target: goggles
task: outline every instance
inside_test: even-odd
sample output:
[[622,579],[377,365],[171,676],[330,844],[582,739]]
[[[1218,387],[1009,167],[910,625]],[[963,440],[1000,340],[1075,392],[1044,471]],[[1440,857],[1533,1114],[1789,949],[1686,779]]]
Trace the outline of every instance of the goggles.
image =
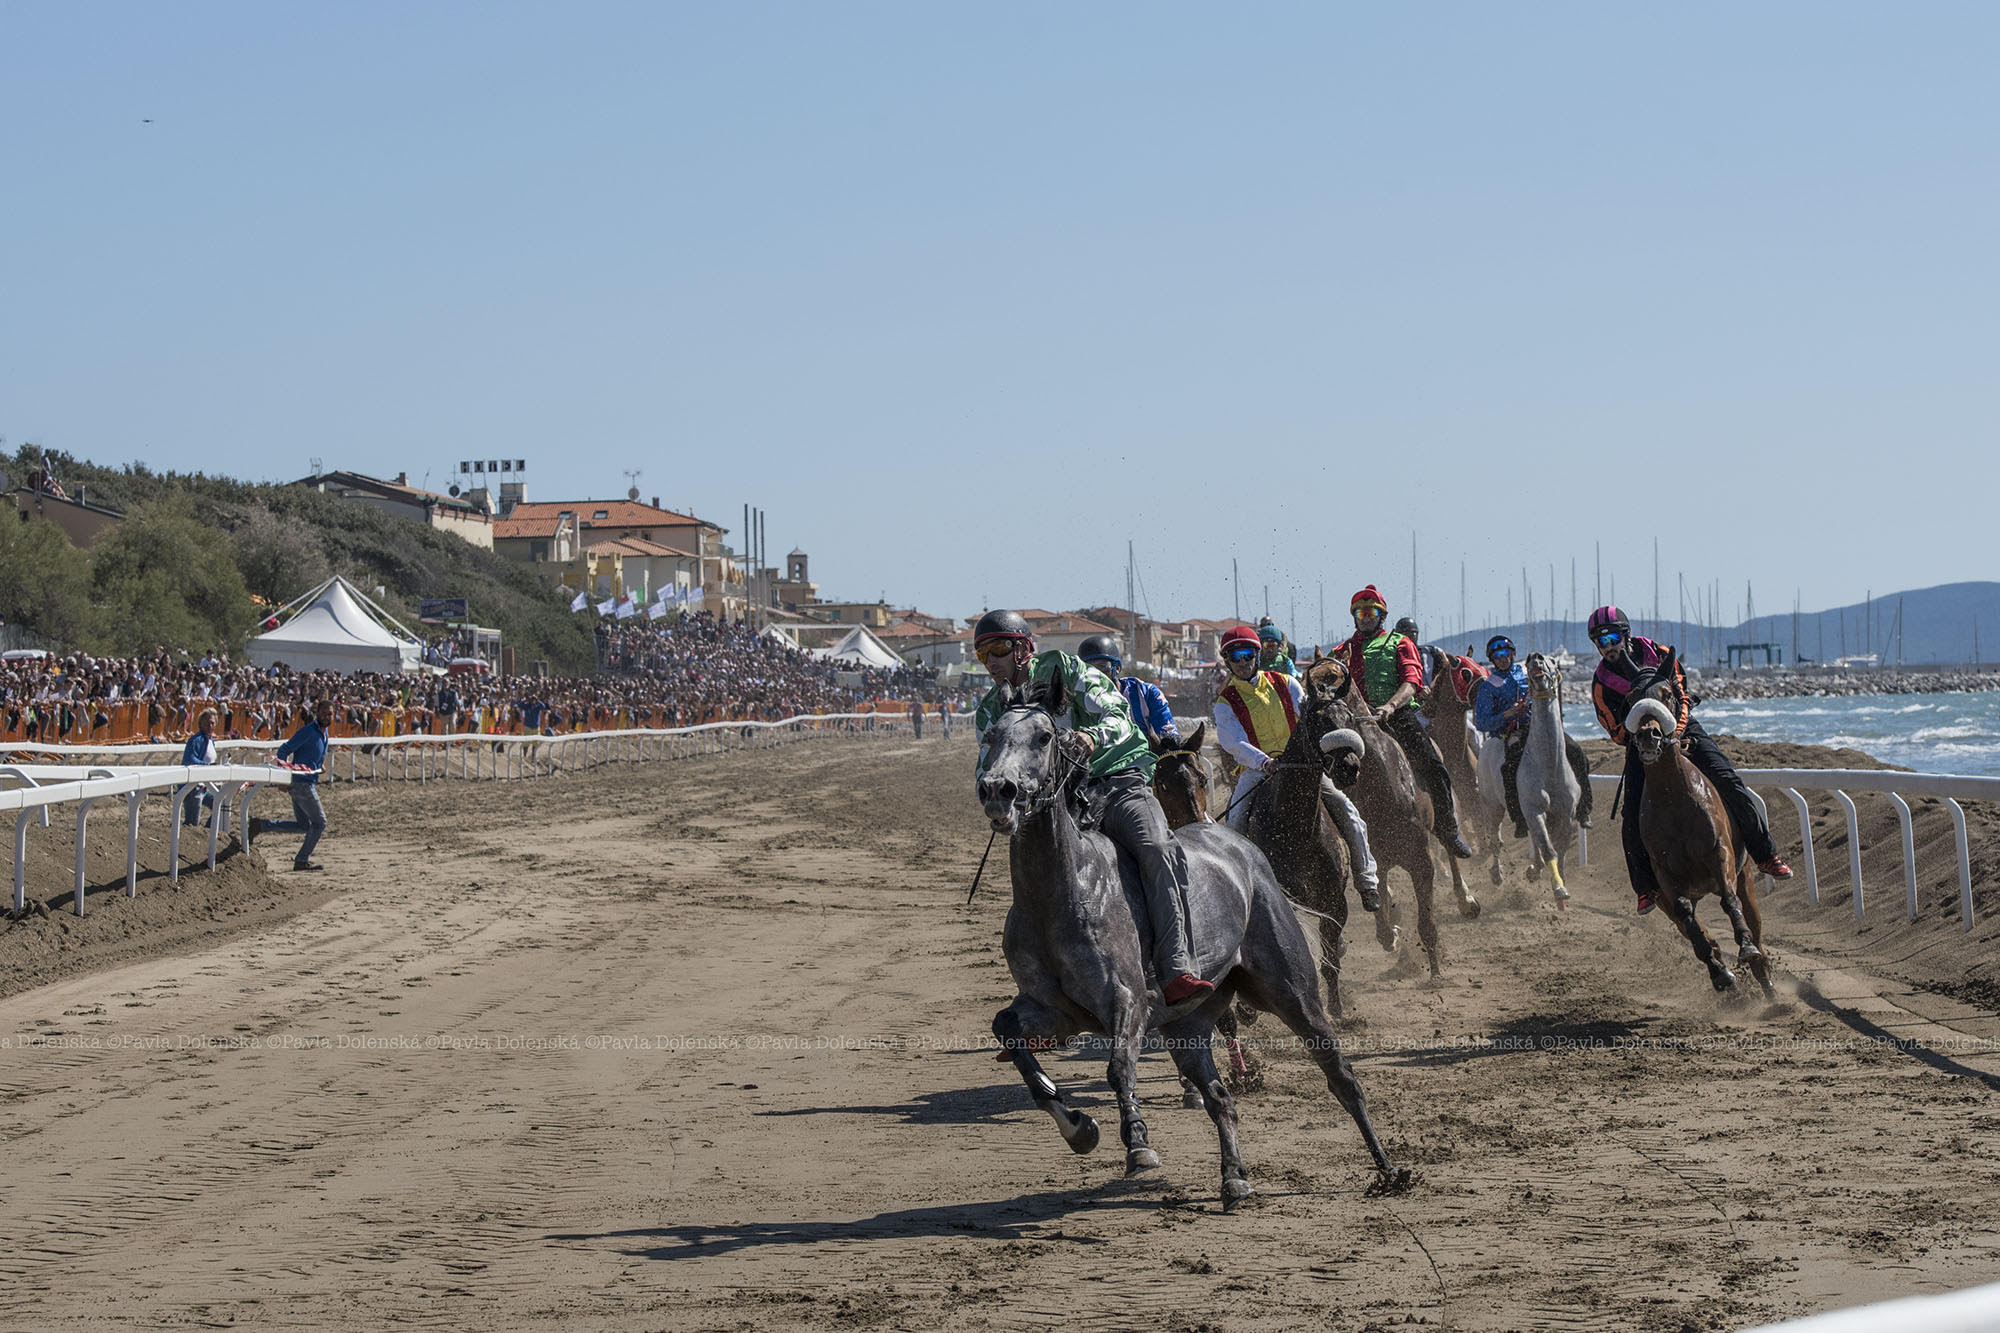
[[1615,645],[1623,641],[1624,636],[1621,631],[1614,629],[1605,629],[1594,636],[1594,642],[1601,648]]
[[1122,665],[1121,659],[1107,656],[1097,656],[1084,659],[1090,665],[1107,667],[1115,669]]
[[1233,646],[1224,653],[1224,657],[1230,661],[1248,661],[1261,655],[1261,647],[1246,644]]
[[1513,657],[1515,653],[1514,648],[1503,646],[1489,649],[1489,657],[1496,659]]
[[1353,610],[1352,615],[1355,620],[1381,620],[1385,615],[1385,609],[1379,606],[1365,605]]
[[982,661],[987,662],[996,661],[1014,653],[1018,641],[1013,639],[999,639],[981,647],[975,647],[975,654]]

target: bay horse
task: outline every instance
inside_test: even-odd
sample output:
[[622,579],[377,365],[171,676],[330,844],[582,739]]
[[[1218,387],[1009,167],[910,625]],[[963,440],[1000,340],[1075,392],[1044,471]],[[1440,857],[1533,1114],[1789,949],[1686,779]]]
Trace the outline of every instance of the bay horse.
[[[1550,867],[1553,897],[1559,910],[1565,908],[1570,895],[1563,880],[1561,859],[1575,842],[1581,791],[1588,777],[1579,778],[1569,752],[1575,745],[1563,727],[1560,669],[1552,657],[1539,652],[1529,654],[1523,665],[1528,681],[1527,737],[1516,776],[1518,799],[1529,830],[1529,877],[1535,878],[1543,865]],[[1504,781],[1505,743],[1496,737],[1481,747],[1477,788],[1482,836],[1492,843],[1492,880],[1501,882],[1501,825],[1507,814]]]
[[1683,752],[1677,733],[1680,701],[1674,668],[1676,649],[1669,648],[1655,683],[1633,704],[1626,722],[1632,745],[1646,772],[1638,816],[1641,839],[1664,893],[1666,910],[1708,970],[1714,990],[1733,996],[1739,993],[1736,975],[1722,962],[1720,950],[1696,918],[1694,904],[1710,894],[1719,899],[1730,922],[1738,950],[1737,964],[1751,969],[1767,1000],[1775,998],[1761,936],[1761,915],[1755,896],[1751,863],[1718,791]]
[[1158,1167],[1135,1091],[1137,1056],[1150,1027],[1162,1031],[1179,1072],[1199,1087],[1219,1137],[1225,1210],[1253,1193],[1238,1145],[1236,1104],[1216,1068],[1210,1048],[1215,1018],[1238,996],[1283,1020],[1303,1041],[1359,1130],[1376,1167],[1378,1192],[1407,1189],[1411,1173],[1392,1165],[1371,1123],[1362,1091],[1325,1011],[1309,945],[1265,857],[1246,840],[1213,825],[1191,824],[1174,836],[1184,860],[1190,950],[1198,973],[1216,983],[1214,991],[1167,1007],[1146,970],[1140,927],[1144,900],[1136,868],[1101,831],[1082,829],[1072,807],[1072,789],[1083,767],[1065,757],[1069,701],[1061,679],[1001,689],[1001,711],[980,739],[987,761],[977,791],[994,831],[1008,833],[1013,898],[1003,931],[1003,951],[1020,993],[994,1019],[992,1030],[1040,1108],[1050,1116],[1073,1151],[1087,1154],[1100,1141],[1096,1120],[1068,1107],[1032,1052],[1084,1031],[1105,1032],[1112,1044],[1106,1075],[1119,1103],[1127,1175]]
[[[1376,722],[1374,712],[1357,690],[1343,660],[1316,656],[1305,670],[1307,706],[1324,708],[1331,724],[1359,733],[1366,747],[1351,766],[1335,765],[1333,780],[1351,794],[1369,827],[1371,847],[1382,870],[1399,866],[1411,878],[1417,910],[1417,930],[1433,979],[1441,975],[1442,952],[1434,915],[1435,869],[1430,849],[1435,836],[1432,803],[1399,744]],[[1460,878],[1455,877],[1461,915],[1476,917],[1480,908]],[[1389,891],[1385,872],[1383,879],[1385,910]]]
[[[1431,736],[1440,749],[1455,794],[1476,792],[1480,748],[1470,720],[1479,681],[1490,675],[1486,667],[1469,657],[1451,654],[1433,644],[1418,647],[1429,667],[1431,684],[1419,693],[1418,702],[1422,712],[1432,723]],[[1445,857],[1462,913],[1475,919],[1482,910],[1456,857]],[[1476,850],[1484,851],[1491,847],[1497,857],[1498,843],[1477,820],[1463,819],[1461,831],[1471,831]],[[1470,800],[1462,800],[1460,805],[1470,807]]]

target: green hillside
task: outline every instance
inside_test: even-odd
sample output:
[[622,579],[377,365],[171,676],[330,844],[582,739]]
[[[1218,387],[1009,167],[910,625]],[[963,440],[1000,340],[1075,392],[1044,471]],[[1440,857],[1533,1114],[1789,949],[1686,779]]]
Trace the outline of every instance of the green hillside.
[[[595,664],[590,624],[521,566],[438,530],[301,487],[246,484],[226,478],[101,467],[51,451],[57,474],[70,494],[127,513],[119,533],[87,552],[79,551],[46,523],[0,524],[0,614],[68,648],[121,654],[149,650],[158,644],[195,650],[221,645],[238,652],[260,616],[251,594],[281,605],[336,572],[366,590],[386,589],[378,601],[413,627],[420,598],[463,596],[475,622],[501,630],[518,666],[544,659],[557,674],[587,674]],[[0,452],[0,462],[18,485],[27,474],[27,460]]]

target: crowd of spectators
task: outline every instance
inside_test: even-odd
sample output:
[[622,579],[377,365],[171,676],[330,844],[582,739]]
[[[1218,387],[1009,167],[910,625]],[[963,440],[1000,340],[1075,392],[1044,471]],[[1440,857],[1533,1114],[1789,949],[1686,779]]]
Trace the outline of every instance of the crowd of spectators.
[[288,735],[321,699],[334,705],[333,734],[349,736],[479,732],[550,734],[619,726],[679,726],[719,720],[774,719],[803,713],[856,711],[880,701],[922,701],[933,710],[945,695],[934,673],[922,668],[858,669],[812,657],[740,624],[716,621],[704,613],[667,626],[605,627],[600,631],[600,673],[591,677],[492,676],[487,674],[343,674],[250,666],[215,651],[197,656],[162,648],[139,658],[14,655],[0,662],[0,746],[10,741],[89,744],[176,740],[191,734],[204,707],[217,709],[219,738],[267,738]]

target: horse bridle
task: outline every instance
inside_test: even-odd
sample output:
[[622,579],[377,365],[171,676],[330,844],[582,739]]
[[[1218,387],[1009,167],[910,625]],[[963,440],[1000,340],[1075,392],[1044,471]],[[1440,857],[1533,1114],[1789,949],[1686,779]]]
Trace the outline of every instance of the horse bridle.
[[[1072,756],[1062,742],[1062,729],[1056,728],[1050,742],[1055,751],[1050,761],[1050,778],[1038,786],[1035,792],[1018,806],[1023,816],[1031,816],[1045,809],[1067,790],[1077,770],[1083,767],[1082,762]],[[995,718],[996,723],[1010,713],[1040,712],[1054,721],[1054,715],[1041,703],[1023,702],[1005,706]]]

